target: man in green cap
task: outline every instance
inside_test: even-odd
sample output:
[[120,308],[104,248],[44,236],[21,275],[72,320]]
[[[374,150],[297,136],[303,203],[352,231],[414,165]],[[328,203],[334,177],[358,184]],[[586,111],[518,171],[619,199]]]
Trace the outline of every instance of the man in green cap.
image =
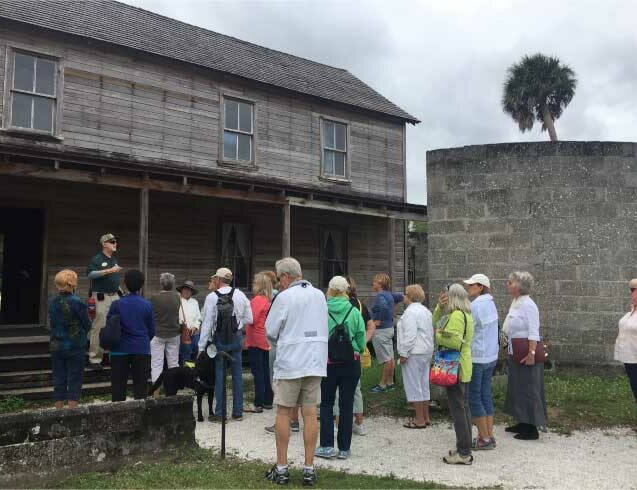
[[108,233],[99,238],[103,250],[97,253],[91,260],[87,269],[87,275],[90,281],[91,296],[95,301],[96,309],[90,332],[89,363],[89,368],[98,370],[102,368],[101,364],[103,353],[99,343],[99,332],[105,326],[107,314],[112,303],[119,299],[120,273],[121,269],[114,255],[117,250],[118,240],[115,235]]

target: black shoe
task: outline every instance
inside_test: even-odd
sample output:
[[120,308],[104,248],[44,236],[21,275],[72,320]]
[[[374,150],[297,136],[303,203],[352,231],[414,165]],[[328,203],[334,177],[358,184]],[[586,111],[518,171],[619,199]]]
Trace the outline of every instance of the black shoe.
[[287,468],[281,472],[277,470],[277,464],[276,464],[268,471],[267,471],[265,475],[267,479],[280,485],[284,485],[289,483],[289,469]]
[[242,421],[243,419],[242,415],[237,415],[233,414],[232,417],[233,420],[238,421]]
[[312,486],[316,483],[317,479],[317,476],[315,470],[305,469],[303,471],[303,485],[306,486]]
[[215,415],[216,414],[212,414],[208,416],[208,420],[211,422],[221,422],[222,420],[221,416]]
[[516,433],[516,434],[521,432],[522,428],[520,423],[505,428],[505,432]]
[[534,432],[522,432],[515,435],[514,438],[520,440],[535,440],[539,439],[539,434],[536,429],[536,431]]
[[273,405],[269,404],[264,404],[262,408],[266,410],[271,410],[273,409]]

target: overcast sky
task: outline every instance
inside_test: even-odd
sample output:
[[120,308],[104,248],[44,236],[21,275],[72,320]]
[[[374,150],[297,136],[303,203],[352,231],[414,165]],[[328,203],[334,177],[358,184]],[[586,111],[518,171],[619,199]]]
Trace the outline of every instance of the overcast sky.
[[422,122],[407,130],[408,201],[426,204],[426,150],[498,142],[546,140],[548,135],[536,126],[532,132],[523,134],[499,106],[506,68],[526,54],[542,53],[556,56],[574,70],[579,81],[574,99],[556,125],[559,140],[637,141],[637,2],[632,0],[587,1],[547,0],[374,1],[291,1],[125,0],[131,4],[221,33],[348,70]]

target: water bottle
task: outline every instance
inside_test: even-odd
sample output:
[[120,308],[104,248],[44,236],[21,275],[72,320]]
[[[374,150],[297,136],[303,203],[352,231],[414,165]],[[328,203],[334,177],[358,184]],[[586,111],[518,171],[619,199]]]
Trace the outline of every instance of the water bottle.
[[87,303],[87,310],[89,319],[92,321],[95,319],[96,313],[96,303],[95,298],[91,297],[88,298]]

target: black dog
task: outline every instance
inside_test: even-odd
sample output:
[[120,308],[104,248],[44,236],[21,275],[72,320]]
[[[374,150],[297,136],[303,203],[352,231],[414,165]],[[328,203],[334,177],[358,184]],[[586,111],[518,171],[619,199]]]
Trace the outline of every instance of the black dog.
[[208,400],[209,416],[213,414],[213,404],[215,377],[213,360],[203,353],[197,360],[196,365],[190,362],[185,363],[183,367],[177,367],[164,370],[148,392],[150,397],[163,383],[166,396],[175,396],[179,390],[186,388],[191,388],[196,392],[197,398],[197,411],[198,415],[197,420],[202,423],[204,419],[202,412],[202,401],[203,397],[207,392]]

